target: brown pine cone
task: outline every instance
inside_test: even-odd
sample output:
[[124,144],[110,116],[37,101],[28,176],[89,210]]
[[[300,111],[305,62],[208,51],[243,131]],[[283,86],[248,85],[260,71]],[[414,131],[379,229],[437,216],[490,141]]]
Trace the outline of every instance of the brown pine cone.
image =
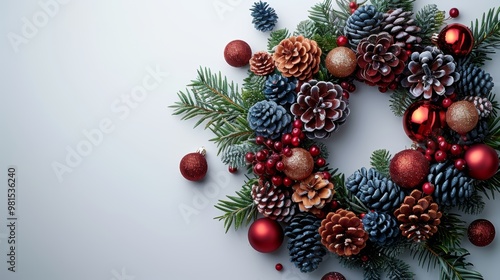
[[270,74],[274,71],[275,67],[274,62],[272,55],[267,52],[263,51],[260,51],[253,54],[249,62],[250,66],[250,71],[259,76],[265,76]]
[[322,52],[320,48],[314,40],[311,40],[302,36],[292,36],[281,41],[276,47],[273,56],[276,66],[283,76],[288,77],[295,77],[301,81],[307,81],[313,77],[313,75],[319,72],[320,59]]
[[321,242],[328,250],[337,254],[340,256],[349,256],[358,254],[366,245],[366,242],[369,238],[368,234],[365,230],[361,219],[353,212],[343,209],[339,209],[335,212],[330,212],[322,221],[319,230],[321,237]]
[[400,229],[402,232],[403,236],[418,242],[428,240],[433,234],[437,232],[442,214],[438,209],[438,204],[432,201],[432,197],[429,195],[424,195],[420,190],[414,189],[410,195],[405,197],[404,201],[399,208],[395,210],[394,215],[400,223]]
[[382,32],[377,34],[373,34],[368,37],[361,40],[357,48],[357,59],[358,65],[357,78],[372,86],[377,86],[383,89],[387,89],[390,84],[395,82],[399,75],[403,72],[408,55],[404,49],[394,43],[393,37],[388,32]]
[[331,201],[335,192],[333,183],[328,180],[324,178],[322,173],[314,173],[305,179],[298,182],[292,186],[293,191],[292,198],[293,202],[297,203],[301,212],[310,212],[314,214],[319,214],[326,203]]
[[280,188],[265,180],[259,180],[259,183],[252,186],[251,194],[255,204],[257,205],[257,210],[266,217],[279,221],[288,222],[294,216],[296,209],[296,205],[291,200],[291,195],[289,190],[287,189]]
[[385,31],[392,35],[396,44],[405,49],[407,44],[419,44],[422,40],[419,34],[421,29],[416,23],[416,21],[413,17],[413,12],[404,10],[401,8],[397,8],[399,9],[391,10],[383,15],[383,19],[381,23],[382,31]]

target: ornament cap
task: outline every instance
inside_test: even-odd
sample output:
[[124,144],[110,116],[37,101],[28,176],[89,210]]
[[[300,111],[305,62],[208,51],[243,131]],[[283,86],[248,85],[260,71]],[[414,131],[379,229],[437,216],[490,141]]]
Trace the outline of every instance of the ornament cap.
[[206,155],[206,148],[203,146],[202,146],[195,151],[205,157]]

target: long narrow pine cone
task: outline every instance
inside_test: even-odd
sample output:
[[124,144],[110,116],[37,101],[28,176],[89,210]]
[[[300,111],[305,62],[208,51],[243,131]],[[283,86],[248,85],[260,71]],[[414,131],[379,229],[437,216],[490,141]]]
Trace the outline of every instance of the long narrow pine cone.
[[431,195],[424,195],[419,189],[414,189],[409,196],[405,197],[404,201],[399,208],[394,211],[394,215],[400,224],[400,228],[402,235],[413,241],[419,242],[423,242],[427,240],[438,231],[438,226],[443,213],[439,211],[438,203],[433,202]]
[[493,79],[490,74],[485,71],[481,68],[474,64],[466,60],[459,60],[457,64],[457,70],[460,74],[460,79],[456,84],[456,91],[461,98],[468,95],[475,96],[486,97],[492,90],[494,86]]
[[274,72],[275,68],[274,61],[272,57],[272,55],[267,52],[264,51],[260,51],[253,54],[249,61],[250,67],[250,71],[259,76],[265,76],[270,74]]
[[312,174],[304,180],[298,182],[292,186],[294,192],[291,197],[293,201],[298,205],[301,212],[309,212],[315,214],[319,214],[321,209],[329,202],[331,201],[335,192],[333,183],[328,180],[324,178],[322,173],[318,172]]
[[289,190],[278,187],[266,180],[260,179],[258,184],[252,185],[251,195],[257,207],[258,212],[271,219],[278,221],[288,222],[294,215],[296,211],[296,204],[291,201],[291,195]]
[[354,212],[343,209],[339,209],[335,212],[330,212],[322,221],[319,230],[322,244],[331,252],[335,253],[340,256],[350,256],[358,254],[362,249],[366,247],[366,242],[369,238],[368,234],[364,229],[363,223],[360,218],[358,218]]
[[290,222],[285,228],[284,233],[288,238],[287,249],[288,247],[291,262],[302,272],[311,272],[317,269],[324,256],[326,255],[326,248],[321,243],[321,237],[318,230],[321,224],[321,220],[310,214],[304,213],[299,213],[292,218]]
[[277,69],[286,77],[295,77],[300,81],[307,81],[313,77],[313,75],[319,72],[321,56],[322,52],[316,41],[304,37],[300,35],[290,37],[283,40],[276,46],[273,56]]

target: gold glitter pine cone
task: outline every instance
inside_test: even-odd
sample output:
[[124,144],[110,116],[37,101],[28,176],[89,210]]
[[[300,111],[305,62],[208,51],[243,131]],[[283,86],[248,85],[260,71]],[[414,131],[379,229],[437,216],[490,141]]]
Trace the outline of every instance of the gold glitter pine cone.
[[295,77],[300,81],[307,81],[312,78],[313,75],[319,72],[320,61],[322,52],[316,41],[300,36],[292,36],[281,41],[275,48],[273,56],[277,69],[286,77]]
[[321,242],[328,250],[341,256],[350,256],[358,254],[366,245],[366,242],[369,238],[368,234],[365,230],[361,219],[353,212],[343,209],[339,209],[335,212],[330,212],[322,221],[319,230],[321,237]]
[[249,62],[250,66],[250,71],[259,76],[265,76],[270,74],[274,72],[275,68],[274,60],[273,59],[272,55],[267,52],[263,51],[260,51],[253,54]]
[[324,178],[322,173],[313,173],[305,179],[298,182],[292,186],[293,191],[292,197],[292,201],[298,205],[301,212],[310,212],[314,214],[319,214],[321,209],[328,203],[331,201],[335,192],[333,183],[328,180]]
[[438,231],[438,226],[440,223],[440,219],[442,216],[442,212],[438,210],[438,204],[432,201],[432,197],[429,195],[424,195],[421,190],[416,189],[411,192],[410,196],[406,196],[403,202],[399,208],[395,210],[394,215],[400,224],[400,229],[403,235],[409,239],[419,242],[428,240],[430,237]]

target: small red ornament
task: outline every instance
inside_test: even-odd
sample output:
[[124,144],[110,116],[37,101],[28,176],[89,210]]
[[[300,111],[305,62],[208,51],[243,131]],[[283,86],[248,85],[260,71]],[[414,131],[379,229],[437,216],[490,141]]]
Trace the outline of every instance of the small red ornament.
[[252,51],[250,46],[245,41],[241,40],[233,40],[227,44],[224,50],[224,58],[228,64],[234,67],[242,67],[247,65],[252,55]]
[[284,239],[284,234],[283,230],[281,226],[277,221],[267,218],[262,218],[255,220],[249,228],[248,233],[248,239],[251,246],[257,251],[264,253],[268,253],[272,252],[276,250],[281,246]]
[[445,117],[446,113],[438,106],[434,105],[427,101],[417,101],[408,107],[403,116],[403,128],[408,137],[414,141],[419,142],[425,141],[428,138],[433,135],[439,134],[444,127],[446,123]]
[[314,166],[314,160],[311,154],[306,150],[302,148],[291,148],[291,155],[283,155],[282,161],[284,164],[284,168],[283,172],[291,179],[296,180],[302,180],[308,177],[312,173]]
[[346,36],[342,35],[340,36],[338,36],[336,40],[337,46],[346,46],[348,42],[348,38]]
[[320,279],[323,280],[346,280],[346,279],[341,273],[337,272],[330,272],[326,274]]
[[440,49],[445,53],[450,54],[456,56],[466,56],[471,52],[474,45],[474,38],[472,33],[470,29],[466,26],[462,24],[458,23],[454,23],[448,25],[441,30],[437,37],[437,44]]
[[468,238],[470,242],[474,245],[479,247],[483,247],[488,245],[494,240],[495,236],[495,228],[493,224],[489,221],[485,219],[476,219],[469,225],[467,233]]
[[390,163],[389,168],[390,175],[392,180],[398,185],[404,188],[413,188],[417,186],[422,183],[429,173],[430,166],[429,162],[423,154],[416,150],[408,149],[399,152],[395,154]]
[[467,166],[468,174],[471,177],[480,180],[486,180],[490,178],[495,175],[498,169],[499,163],[499,159],[496,150],[489,146],[485,144],[476,144],[469,147],[466,151],[464,157]]
[[208,169],[208,165],[205,156],[207,151],[203,147],[194,152],[195,153],[190,153],[184,156],[181,160],[179,165],[180,171],[183,177],[188,180],[193,181],[198,181],[203,179],[206,174]]
[[277,263],[275,266],[275,268],[277,271],[281,271],[283,269],[283,265],[281,263]]
[[425,194],[430,195],[434,192],[435,188],[435,187],[432,183],[428,182],[427,182],[422,185],[422,190]]
[[449,14],[451,18],[457,18],[459,15],[459,10],[456,8],[452,8],[449,10]]

